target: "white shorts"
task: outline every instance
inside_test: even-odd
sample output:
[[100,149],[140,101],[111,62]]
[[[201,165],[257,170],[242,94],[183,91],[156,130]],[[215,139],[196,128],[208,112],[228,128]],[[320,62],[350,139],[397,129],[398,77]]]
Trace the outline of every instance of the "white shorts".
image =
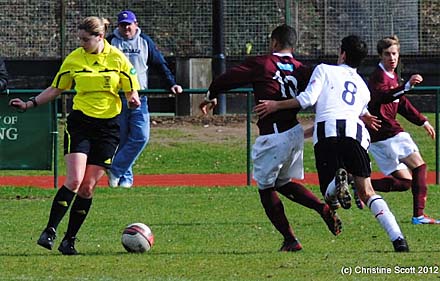
[[252,149],[253,171],[253,177],[257,183],[259,189],[266,189],[272,187],[277,187],[282,186],[289,182],[293,178],[300,179],[304,178],[303,158],[304,132],[302,126],[299,124],[284,132],[258,136]]
[[395,171],[400,170],[407,169],[407,166],[401,162],[401,159],[405,158],[415,152],[418,152],[419,150],[417,146],[411,137],[407,132],[401,132],[395,136],[385,140],[372,143],[369,149],[382,173],[386,175],[390,175]]

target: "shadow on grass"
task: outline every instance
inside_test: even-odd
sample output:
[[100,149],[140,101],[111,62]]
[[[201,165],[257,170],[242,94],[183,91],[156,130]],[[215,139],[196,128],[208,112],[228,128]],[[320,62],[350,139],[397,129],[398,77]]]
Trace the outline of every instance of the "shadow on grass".
[[[124,251],[108,252],[91,251],[83,252],[79,252],[77,256],[105,256],[109,257],[132,256],[141,256],[145,255],[154,256],[183,256],[206,255],[226,255],[241,256],[248,255],[271,254],[278,253],[282,255],[285,254],[300,254],[304,252],[308,252],[311,250],[304,249],[301,251],[293,253],[279,252],[275,249],[273,250],[261,250],[257,251],[255,250],[249,251],[223,250],[219,251],[211,250],[189,251],[182,252],[174,251],[151,251],[144,253],[129,253]],[[421,251],[417,250],[403,253],[397,253],[392,250],[364,250],[360,249],[359,251],[348,251],[344,250],[344,254],[350,253],[357,254],[361,253],[382,254],[395,254],[402,255],[440,253],[438,250],[425,250]],[[4,253],[0,252],[0,257],[35,257],[64,256],[56,250],[54,251],[48,251],[45,253]],[[325,255],[329,252],[325,251],[320,253]],[[75,258],[75,256],[66,256],[69,257]],[[319,254],[319,252],[315,252],[315,254]]]

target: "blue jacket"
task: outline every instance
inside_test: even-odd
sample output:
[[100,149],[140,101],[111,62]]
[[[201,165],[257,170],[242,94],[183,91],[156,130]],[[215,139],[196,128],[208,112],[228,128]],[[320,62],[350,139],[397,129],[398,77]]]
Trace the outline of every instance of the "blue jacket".
[[138,28],[135,36],[130,40],[123,38],[118,29],[116,28],[113,32],[107,39],[108,42],[119,49],[125,54],[136,69],[141,89],[148,89],[148,76],[149,68],[152,67],[158,70],[165,78],[169,87],[171,87],[176,84],[174,76],[168,66],[168,65],[163,56],[157,48],[152,39],[148,36],[142,33],[140,28]]

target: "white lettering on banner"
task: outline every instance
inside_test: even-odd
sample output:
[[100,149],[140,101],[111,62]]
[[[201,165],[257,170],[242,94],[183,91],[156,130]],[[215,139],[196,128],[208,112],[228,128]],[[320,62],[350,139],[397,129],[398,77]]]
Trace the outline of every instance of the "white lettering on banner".
[[0,122],[6,125],[16,124],[18,120],[18,117],[16,116],[0,116]]
[[[15,127],[10,127],[8,128],[4,127],[0,127],[0,140],[17,140],[18,138],[18,129]],[[0,125],[14,125],[18,123],[18,116],[0,116]]]
[[0,140],[17,140],[18,136],[18,132],[17,128],[0,128]]

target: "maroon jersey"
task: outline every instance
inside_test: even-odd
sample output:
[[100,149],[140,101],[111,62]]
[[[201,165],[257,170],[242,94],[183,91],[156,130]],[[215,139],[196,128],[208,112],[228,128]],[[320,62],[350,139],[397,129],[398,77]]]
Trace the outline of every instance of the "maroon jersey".
[[[290,54],[273,53],[275,54],[261,56],[249,57],[241,64],[232,68],[215,79],[211,84],[209,88],[209,98],[212,99],[217,97],[220,92],[240,87],[247,84],[251,83],[254,90],[255,103],[258,104],[260,100],[281,100],[290,99],[294,97],[306,87],[311,74],[311,70],[298,61]],[[289,109],[278,111],[258,120],[257,125],[261,135],[266,134],[273,133],[274,124],[283,131],[294,126],[298,123],[296,114],[300,109]]]
[[397,73],[393,73],[394,77],[392,79],[379,65],[369,78],[369,86],[371,94],[371,99],[368,107],[370,114],[377,116],[382,120],[381,127],[378,131],[369,130],[371,137],[371,141],[375,142],[387,139],[396,135],[404,130],[400,124],[396,119],[397,113],[398,113],[414,124],[420,126],[427,120],[410,102],[405,96],[404,85],[399,85]]

